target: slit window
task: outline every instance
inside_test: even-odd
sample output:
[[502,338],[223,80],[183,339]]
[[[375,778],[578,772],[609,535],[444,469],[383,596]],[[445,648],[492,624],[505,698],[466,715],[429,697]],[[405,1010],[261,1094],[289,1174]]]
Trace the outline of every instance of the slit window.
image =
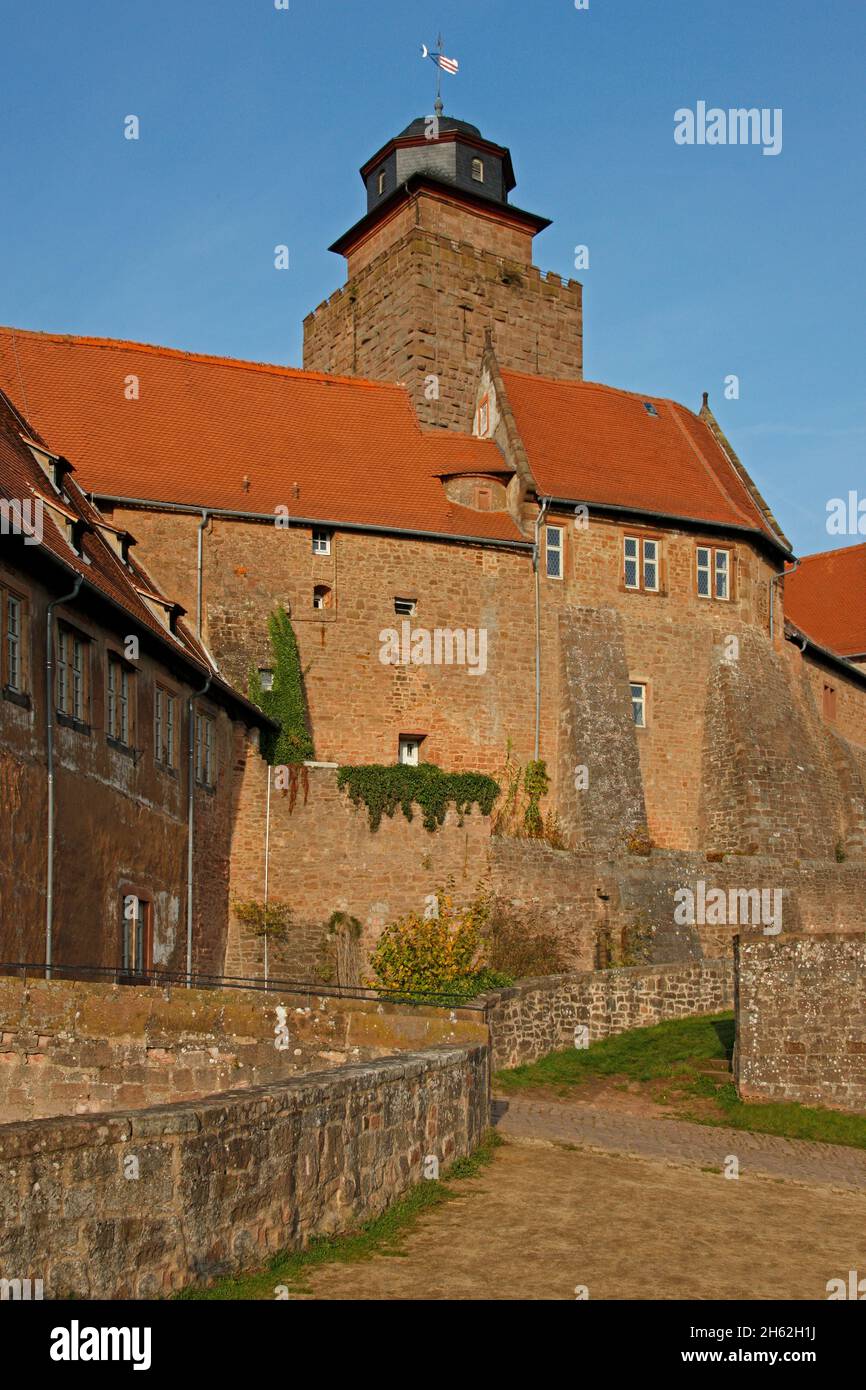
[[386,170],[383,168],[379,170],[377,178],[377,189],[379,196],[385,191],[386,179]]
[[630,689],[633,719],[635,726],[639,728],[645,728],[647,723],[647,686],[642,683],[630,683]]
[[472,180],[482,183],[484,182],[484,164],[482,159],[478,158],[473,158],[471,168]]
[[823,710],[824,718],[830,722],[835,722],[837,714],[837,695],[836,688],[826,682],[823,686]]
[[563,579],[563,528],[556,526],[547,526],[545,532],[546,574],[548,578]]

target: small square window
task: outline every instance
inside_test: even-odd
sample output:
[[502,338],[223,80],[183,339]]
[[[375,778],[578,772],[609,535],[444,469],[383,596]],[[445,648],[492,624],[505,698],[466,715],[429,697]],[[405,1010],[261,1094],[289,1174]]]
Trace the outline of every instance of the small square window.
[[420,748],[424,735],[404,735],[399,737],[398,750],[398,762],[403,765],[412,766],[418,766],[420,759]]
[[262,691],[272,691],[274,682],[274,670],[271,668],[258,668],[258,673],[260,685]]
[[644,400],[643,405],[647,414],[652,417],[658,418],[658,412],[654,404]]
[[314,554],[321,555],[330,555],[331,551],[331,538],[332,534],[329,530],[319,529],[314,529],[312,533],[312,550]]
[[631,683],[630,688],[633,718],[635,726],[641,728],[646,727],[647,702],[646,697],[647,687],[642,683]]
[[547,526],[546,531],[546,577],[559,579],[563,578],[563,528],[556,526]]
[[395,598],[394,603],[395,614],[402,616],[413,616],[416,610],[416,600],[409,598]]

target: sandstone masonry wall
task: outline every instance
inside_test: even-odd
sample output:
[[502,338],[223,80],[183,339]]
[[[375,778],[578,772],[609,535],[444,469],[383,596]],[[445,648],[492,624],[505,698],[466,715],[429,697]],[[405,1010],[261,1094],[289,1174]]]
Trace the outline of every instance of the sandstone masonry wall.
[[489,1120],[487,1047],[438,1048],[218,1096],[206,1101],[0,1126],[0,1267],[6,1277],[43,1278],[46,1298],[157,1298],[187,1285],[261,1265],[279,1249],[303,1247],[314,1235],[338,1233],[373,1217],[421,1179],[424,1156],[435,1155],[443,1166],[475,1149]]
[[859,931],[807,935],[787,933],[774,937],[740,935],[736,944],[736,1039],[734,1070],[739,1094],[744,1100],[787,1101],[821,1105],[863,1114],[866,1108],[866,933]]
[[669,1019],[719,1012],[730,1008],[733,1001],[733,972],[731,960],[706,960],[683,966],[635,967],[521,981],[517,987],[487,997],[487,1015],[491,1037],[491,1065],[494,1070],[530,1062],[554,1050],[575,1046],[575,1028],[586,1026],[590,1043],[635,1028],[648,1026]]

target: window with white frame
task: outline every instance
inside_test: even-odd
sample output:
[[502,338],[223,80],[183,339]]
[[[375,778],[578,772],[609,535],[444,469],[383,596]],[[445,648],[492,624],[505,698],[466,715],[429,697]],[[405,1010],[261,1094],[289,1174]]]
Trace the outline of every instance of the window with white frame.
[[545,532],[546,574],[549,578],[562,579],[564,574],[563,557],[563,543],[564,531],[562,527],[556,526],[546,526]]
[[625,536],[623,554],[623,578],[625,588],[630,590],[652,592],[660,592],[660,542],[656,539]]
[[484,164],[482,159],[478,158],[473,158],[471,167],[472,179],[479,182],[484,182]]
[[647,686],[643,683],[630,683],[630,688],[633,718],[636,727],[643,728],[647,726]]
[[108,658],[108,674],[107,729],[108,737],[128,748],[131,744],[132,718],[132,674],[121,658],[110,652]]
[[418,766],[420,759],[420,750],[423,736],[415,735],[401,735],[398,744],[398,762],[403,765],[412,766]]
[[489,395],[485,395],[481,399],[478,404],[476,415],[476,434],[481,437],[486,437],[489,432],[490,416]]
[[332,533],[328,530],[322,529],[314,529],[312,533],[312,550],[314,554],[321,555],[330,555],[331,551],[331,537]]
[[731,555],[730,550],[699,546],[696,549],[696,571],[697,591],[698,597],[727,601],[730,597]]

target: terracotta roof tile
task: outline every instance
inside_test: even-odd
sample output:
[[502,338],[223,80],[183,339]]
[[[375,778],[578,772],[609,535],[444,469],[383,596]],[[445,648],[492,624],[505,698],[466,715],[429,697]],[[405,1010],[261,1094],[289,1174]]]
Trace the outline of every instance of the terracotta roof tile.
[[500,373],[538,488],[543,495],[760,530],[778,542],[738,474],[704,421],[678,403],[662,398],[643,396],[596,383],[536,377],[504,369]]
[[[63,448],[88,490],[99,496],[117,496],[263,514],[285,505],[290,515],[310,520],[512,541],[523,540],[513,520],[505,512],[480,512],[451,503],[437,474],[450,470],[503,468],[501,453],[493,442],[421,431],[405,387],[191,353],[136,343],[36,333],[0,327],[0,384],[25,410],[45,441]],[[130,377],[137,378],[138,399],[126,398]]]
[[786,617],[815,642],[844,657],[866,655],[866,542],[804,557],[799,566],[786,577],[784,598]]

